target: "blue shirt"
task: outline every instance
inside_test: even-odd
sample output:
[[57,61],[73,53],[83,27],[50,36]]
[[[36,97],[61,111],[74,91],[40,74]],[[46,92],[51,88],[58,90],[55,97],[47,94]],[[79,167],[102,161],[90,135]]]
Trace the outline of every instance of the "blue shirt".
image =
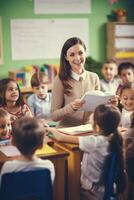
[[43,100],[38,98],[39,97],[35,94],[33,94],[28,98],[27,102],[29,106],[31,111],[32,111],[33,115],[39,117],[43,118],[45,117],[46,119],[50,118],[51,112],[51,93],[47,93],[47,97],[44,99]]

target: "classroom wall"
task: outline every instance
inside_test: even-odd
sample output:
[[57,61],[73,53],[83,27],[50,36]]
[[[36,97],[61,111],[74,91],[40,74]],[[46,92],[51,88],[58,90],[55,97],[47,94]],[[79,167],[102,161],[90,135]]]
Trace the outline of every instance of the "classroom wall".
[[[126,8],[128,11],[128,21],[134,21],[134,11],[133,13],[134,6],[134,2],[132,5],[131,0],[119,0],[119,2],[114,4],[111,7],[108,3],[108,0],[92,0],[92,10],[91,14],[61,14],[45,15],[43,14],[39,15],[35,15],[33,11],[33,0],[0,0],[0,15],[2,18],[2,22],[3,44],[3,48],[4,46],[3,52],[4,58],[3,63],[0,67],[0,78],[2,77],[6,77],[8,73],[9,69],[18,69],[26,65],[30,64],[39,65],[39,66],[45,63],[52,64],[58,64],[59,62],[59,58],[55,59],[50,59],[30,60],[26,60],[12,61],[11,55],[11,51],[10,28],[10,19],[23,18],[64,18],[88,18],[90,21],[90,37],[89,39],[91,52],[91,57],[96,60],[99,61],[103,62],[103,61],[106,57],[106,34],[105,23],[108,22],[107,15],[110,14],[112,9],[123,7],[121,8]],[[86,46],[89,45],[89,44],[86,44]],[[128,4],[131,3],[130,5]]]

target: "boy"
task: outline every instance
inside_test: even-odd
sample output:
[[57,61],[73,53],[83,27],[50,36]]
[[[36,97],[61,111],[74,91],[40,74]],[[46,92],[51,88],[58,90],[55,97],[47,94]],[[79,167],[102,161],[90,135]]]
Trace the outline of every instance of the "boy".
[[122,81],[122,82],[118,87],[116,94],[120,94],[120,91],[123,85],[129,83],[133,83],[134,81],[134,64],[133,64],[129,62],[124,62],[120,64],[118,68],[118,74],[120,77]]
[[54,169],[54,166],[52,162],[48,160],[43,160],[39,158],[37,158],[34,154],[36,150],[43,147],[44,138],[45,134],[45,129],[41,121],[34,118],[26,117],[18,119],[14,123],[12,129],[12,143],[17,147],[21,154],[18,158],[18,159],[10,161],[5,162],[1,170],[1,175],[5,174],[6,173],[22,171],[29,171],[41,168],[47,168],[51,171],[50,172],[52,183],[54,180],[55,173]]
[[102,91],[105,92],[110,92],[114,94],[116,93],[117,88],[119,84],[118,80],[116,79],[115,78],[116,74],[117,76],[117,66],[114,60],[109,60],[105,62],[102,67],[102,71],[103,79],[100,80],[101,88]]
[[52,94],[48,93],[48,82],[49,82],[48,78],[45,74],[44,72],[39,72],[41,71],[34,73],[31,79],[31,86],[33,90],[34,95],[33,93],[28,99],[27,102],[34,116],[36,116],[42,118],[48,119],[50,118],[51,102],[51,95]]
[[10,138],[11,134],[11,121],[9,113],[5,110],[1,108],[0,109],[0,141],[2,141]]

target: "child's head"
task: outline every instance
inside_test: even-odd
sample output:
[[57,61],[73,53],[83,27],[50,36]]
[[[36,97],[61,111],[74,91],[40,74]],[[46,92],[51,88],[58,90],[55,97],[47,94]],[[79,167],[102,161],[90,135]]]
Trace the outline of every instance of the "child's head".
[[1,100],[1,106],[7,105],[8,100],[9,101],[12,102],[16,102],[16,106],[19,106],[23,104],[23,99],[22,95],[20,91],[20,89],[18,85],[14,80],[9,78],[4,78],[6,79],[2,79],[0,82],[0,86]]
[[124,84],[121,89],[120,92],[120,102],[124,109],[128,111],[133,111],[134,109],[134,84],[132,83],[126,83],[128,84]]
[[13,125],[12,132],[12,136],[13,144],[18,148],[22,155],[27,156],[32,156],[35,152],[37,149],[42,148],[44,140],[45,129],[42,123],[37,119],[35,118],[26,117],[16,120],[14,124]]
[[123,62],[125,63],[121,63],[118,67],[118,73],[120,77],[121,78],[123,83],[125,84],[131,82],[129,83],[133,83],[134,81],[134,65],[133,64],[128,62]]
[[11,131],[11,121],[9,113],[5,110],[1,108],[0,109],[0,140],[8,139],[10,137]]
[[48,90],[48,83],[49,81],[48,76],[46,76],[44,72],[39,72],[41,71],[34,73],[31,79],[31,85],[33,89],[33,91],[38,97],[38,98],[42,99],[46,98]]
[[106,136],[111,134],[112,132],[113,134],[119,125],[120,121],[120,114],[119,110],[115,107],[101,104],[97,107],[96,108],[94,114],[94,126],[95,130],[96,130]]
[[104,63],[102,67],[102,72],[104,79],[108,81],[112,81],[117,74],[117,65],[115,61],[113,60],[108,60],[105,62]]

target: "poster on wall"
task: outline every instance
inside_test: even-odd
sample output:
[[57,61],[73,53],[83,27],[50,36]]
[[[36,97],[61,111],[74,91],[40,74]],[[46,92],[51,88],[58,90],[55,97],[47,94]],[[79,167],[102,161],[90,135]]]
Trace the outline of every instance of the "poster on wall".
[[90,55],[89,44],[89,21],[87,18],[77,19],[73,19],[75,18],[71,19],[12,19],[11,22],[11,44],[12,60],[42,59],[46,59],[59,58],[60,56],[61,49],[65,41],[71,37],[78,37],[82,39],[85,43],[87,47],[87,55]]
[[71,14],[82,13],[84,14],[89,13],[87,14],[91,13],[91,0],[34,0],[34,13],[37,14],[68,14],[73,13]]

